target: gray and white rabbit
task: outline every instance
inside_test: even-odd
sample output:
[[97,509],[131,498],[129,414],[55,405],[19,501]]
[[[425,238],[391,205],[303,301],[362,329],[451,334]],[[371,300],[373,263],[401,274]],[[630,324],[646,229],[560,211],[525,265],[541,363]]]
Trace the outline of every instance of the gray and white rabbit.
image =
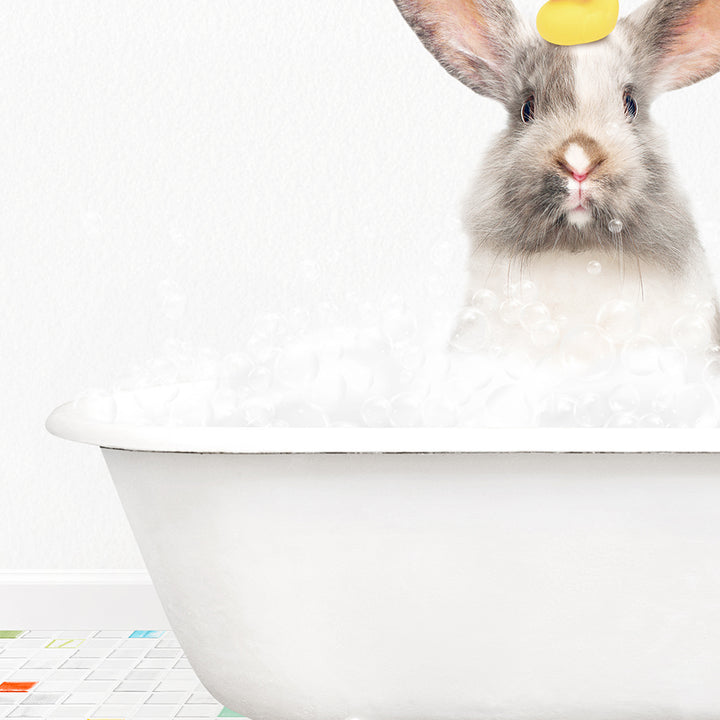
[[464,227],[472,239],[468,304],[499,316],[488,341],[500,346],[524,333],[540,345],[551,345],[562,327],[594,326],[620,342],[641,334],[697,351],[718,342],[717,302],[711,274],[690,212],[665,153],[662,135],[650,116],[650,106],[656,95],[705,79],[720,69],[720,0],[652,0],[622,19],[607,38],[590,44],[564,47],[545,42],[508,0],[395,0],[403,16],[433,55],[453,75],[476,92],[502,102],[507,111],[507,126],[490,146],[467,201]]

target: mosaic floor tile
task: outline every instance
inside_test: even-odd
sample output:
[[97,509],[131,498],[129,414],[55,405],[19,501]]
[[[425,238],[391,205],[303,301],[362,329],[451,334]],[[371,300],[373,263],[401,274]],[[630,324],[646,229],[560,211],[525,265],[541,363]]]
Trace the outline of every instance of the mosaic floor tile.
[[69,649],[77,648],[84,643],[85,639],[77,639],[61,638],[52,640],[44,647],[48,648]]
[[9,682],[10,681],[0,683],[0,692],[26,692],[30,690],[37,682],[17,682],[19,681]]
[[128,637],[133,638],[160,638],[164,631],[135,631]]
[[159,720],[243,717],[218,703],[200,683],[172,632],[159,630],[45,631],[21,631],[0,631],[0,719],[19,717],[74,720]]

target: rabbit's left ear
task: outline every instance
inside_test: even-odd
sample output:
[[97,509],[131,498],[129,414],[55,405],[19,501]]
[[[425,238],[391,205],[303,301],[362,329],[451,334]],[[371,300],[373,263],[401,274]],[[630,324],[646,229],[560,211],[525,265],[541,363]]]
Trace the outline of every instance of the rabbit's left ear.
[[656,89],[660,91],[677,89],[705,79],[720,70],[720,0],[652,0],[628,16],[627,20],[631,22],[643,41],[643,51],[653,63],[652,72],[656,79]]

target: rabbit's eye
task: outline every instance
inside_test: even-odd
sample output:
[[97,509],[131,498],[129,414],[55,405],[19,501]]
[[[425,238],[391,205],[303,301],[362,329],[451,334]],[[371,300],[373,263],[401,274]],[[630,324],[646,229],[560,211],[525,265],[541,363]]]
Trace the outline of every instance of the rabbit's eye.
[[637,115],[638,109],[637,103],[632,94],[628,89],[624,93],[624,110],[626,117],[630,120],[634,119]]
[[524,123],[530,123],[534,119],[535,113],[535,100],[534,95],[530,95],[526,100],[522,106],[521,111],[521,116]]

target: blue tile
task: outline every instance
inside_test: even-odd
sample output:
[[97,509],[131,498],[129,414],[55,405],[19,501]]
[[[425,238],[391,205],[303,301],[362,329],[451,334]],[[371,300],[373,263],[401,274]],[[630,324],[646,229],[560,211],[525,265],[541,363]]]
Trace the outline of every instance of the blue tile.
[[164,631],[150,630],[141,631],[136,629],[128,638],[158,638],[163,635]]

